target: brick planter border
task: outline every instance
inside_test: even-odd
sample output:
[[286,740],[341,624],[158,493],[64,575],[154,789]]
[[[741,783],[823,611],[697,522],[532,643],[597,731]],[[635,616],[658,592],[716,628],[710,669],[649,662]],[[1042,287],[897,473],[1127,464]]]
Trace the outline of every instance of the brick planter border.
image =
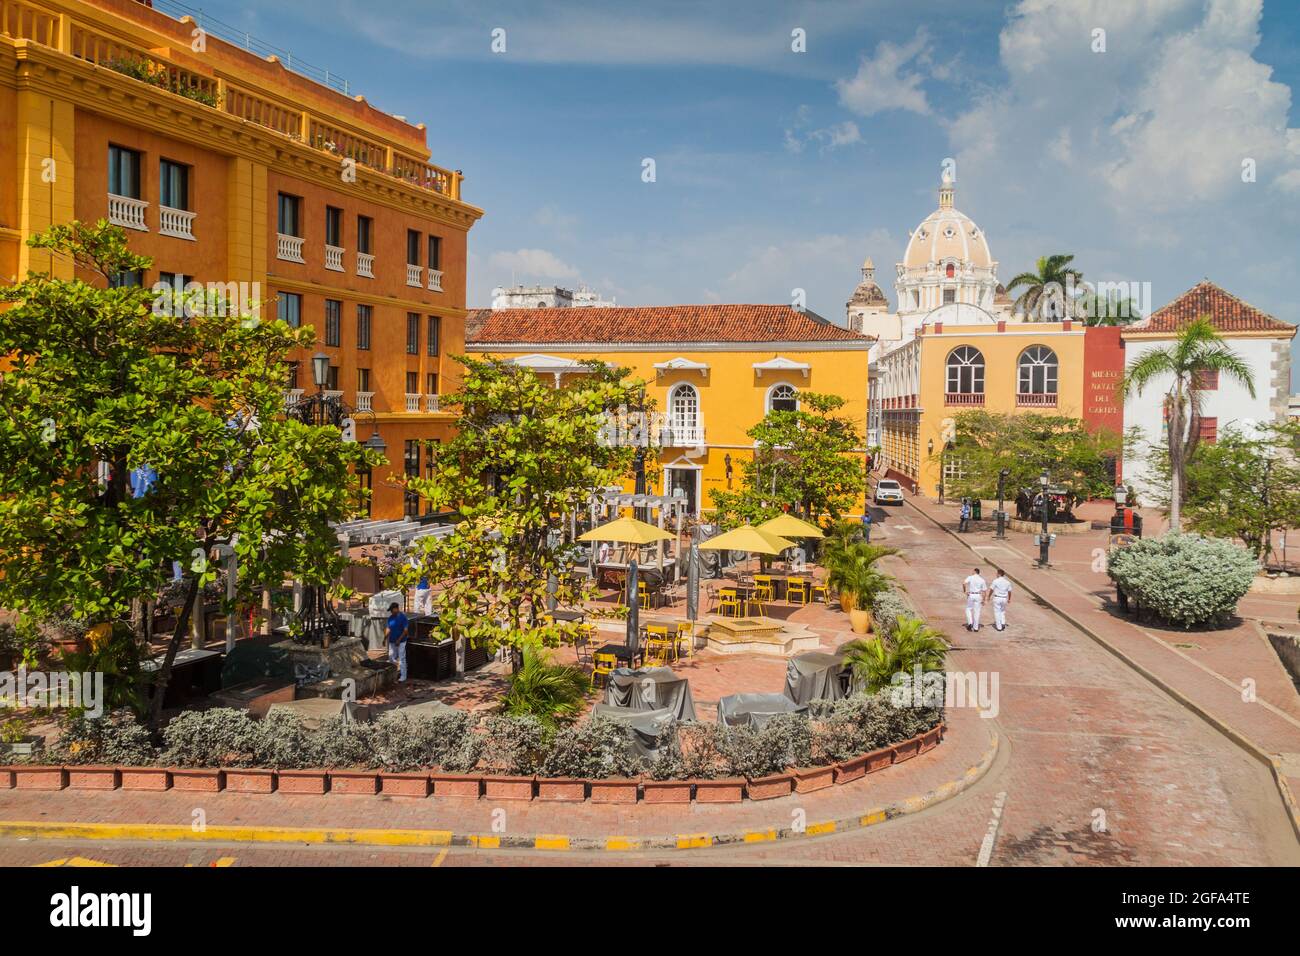
[[547,778],[537,778],[537,800],[547,802],[584,802],[587,797],[586,793],[587,781],[578,779],[560,778],[553,779]]
[[361,771],[330,770],[329,775],[329,787],[332,793],[351,795],[376,795],[379,791],[379,781],[378,776],[375,772]]
[[746,788],[747,797],[751,800],[761,800],[774,799],[788,796],[793,792],[794,779],[793,774],[786,772],[748,780]]
[[121,786],[123,790],[158,792],[170,789],[172,784],[170,771],[166,768],[148,767],[122,767],[120,772]]
[[738,803],[744,799],[744,793],[746,782],[745,778],[723,778],[710,780],[701,780],[696,782],[696,802],[705,804]]
[[222,791],[225,787],[225,772],[219,768],[178,768],[174,767],[170,769],[173,789],[181,791],[213,793]]
[[455,797],[477,799],[482,795],[483,776],[472,774],[434,773],[430,775],[435,797]]
[[606,778],[590,781],[590,799],[593,804],[635,804],[638,799],[639,780],[631,778]]
[[431,787],[428,774],[415,772],[384,772],[379,775],[381,793],[392,796],[418,798],[427,798],[431,792]]
[[83,765],[66,767],[68,789],[79,790],[116,790],[120,785],[120,771],[116,766]]
[[225,772],[225,779],[226,789],[231,792],[244,793],[273,793],[276,788],[276,774],[274,770],[258,768],[227,768]]
[[689,804],[692,799],[693,784],[689,781],[661,781],[645,780],[642,784],[644,802],[648,804]]
[[280,770],[277,774],[278,791],[285,794],[321,795],[329,791],[329,771],[322,769],[298,769],[296,770]]
[[486,799],[505,800],[532,801],[533,797],[535,778],[531,777],[484,775],[483,780],[484,787],[483,794]]

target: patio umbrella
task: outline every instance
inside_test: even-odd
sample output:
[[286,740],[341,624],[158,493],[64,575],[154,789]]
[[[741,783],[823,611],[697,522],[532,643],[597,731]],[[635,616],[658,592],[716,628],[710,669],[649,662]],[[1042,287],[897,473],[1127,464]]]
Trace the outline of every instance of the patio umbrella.
[[824,534],[817,526],[789,514],[783,514],[756,526],[759,530],[790,538],[823,538]]
[[639,648],[639,605],[638,582],[638,567],[634,557],[629,563],[627,581],[627,600],[628,610],[626,626],[625,645],[634,651]]
[[698,615],[699,593],[699,565],[700,559],[698,551],[698,545],[693,541],[688,553],[686,600],[687,617],[694,624]]
[[663,540],[672,540],[674,536],[653,525],[634,518],[619,518],[592,529],[579,536],[578,541],[606,541],[639,545],[650,544]]
[[794,546],[794,542],[750,525],[743,525],[710,539],[700,546],[703,550],[742,551],[761,554],[774,555]]

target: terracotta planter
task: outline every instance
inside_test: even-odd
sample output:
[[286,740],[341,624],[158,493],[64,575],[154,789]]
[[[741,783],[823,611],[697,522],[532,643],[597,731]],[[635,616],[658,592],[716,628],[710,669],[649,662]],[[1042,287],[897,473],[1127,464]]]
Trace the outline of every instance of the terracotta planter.
[[894,751],[892,747],[885,747],[864,755],[866,773],[872,773],[890,766],[894,761]]
[[16,789],[41,790],[63,790],[67,784],[67,775],[63,767],[41,766],[27,766],[19,765],[12,768]]
[[748,780],[746,790],[749,800],[761,800],[772,799],[789,796],[793,790],[794,778],[791,773],[781,773]]
[[435,797],[455,797],[477,799],[481,796],[483,779],[481,775],[446,773],[435,773],[430,775]]
[[743,800],[744,790],[746,782],[745,778],[723,778],[721,779],[696,781],[696,802],[702,804],[739,803]]
[[796,768],[792,771],[794,776],[794,788],[796,793],[807,793],[827,788],[834,784],[834,767],[829,765],[824,767]]
[[426,798],[432,793],[428,775],[420,773],[384,772],[379,775],[381,792],[385,795],[403,797]]
[[84,638],[78,639],[56,639],[53,643],[58,650],[61,659],[66,658],[69,654],[82,653],[89,649],[89,642]]
[[14,775],[13,768],[8,766],[0,767],[0,791],[14,788]]
[[853,633],[858,634],[866,634],[871,632],[872,628],[872,618],[870,612],[866,610],[855,608],[851,608],[849,612],[850,623]]
[[919,752],[924,753],[937,747],[940,741],[941,733],[938,726],[928,731],[921,735]]
[[550,779],[538,778],[537,783],[538,790],[537,795],[538,800],[552,802],[583,802],[586,798],[586,781],[581,779]]
[[225,772],[226,789],[230,792],[243,793],[257,793],[262,794],[275,792],[276,787],[275,770],[260,768],[227,768]]
[[317,795],[326,793],[329,788],[329,772],[323,769],[295,769],[277,771],[277,787],[279,792],[283,794],[302,794]]
[[373,772],[361,771],[334,770],[329,772],[329,787],[332,793],[350,795],[373,795],[379,792],[379,783],[377,774]]
[[121,783],[121,789],[137,791],[164,791],[171,788],[171,777],[170,772],[167,768],[155,767],[122,767],[120,771]]
[[636,804],[638,797],[639,780],[634,778],[607,778],[590,781],[591,803],[596,804]]
[[920,751],[920,738],[913,738],[893,746],[894,756],[894,763],[902,762],[910,759],[917,755]]
[[225,786],[225,772],[219,768],[171,768],[172,787],[179,791],[209,793],[221,792]]
[[534,777],[484,775],[483,779],[484,783],[484,796],[488,799],[530,801],[533,797]]
[[69,789],[80,790],[115,790],[120,784],[119,769],[115,766],[70,766],[66,768]]
[[692,795],[692,784],[688,781],[659,781],[645,780],[642,785],[644,794],[644,802],[648,804],[690,804]]
[[834,765],[834,783],[838,785],[858,779],[867,773],[867,763],[868,755],[864,754],[849,760],[842,761]]
[[839,604],[842,611],[848,613],[852,611],[854,606],[854,595],[850,592],[843,590],[839,591]]

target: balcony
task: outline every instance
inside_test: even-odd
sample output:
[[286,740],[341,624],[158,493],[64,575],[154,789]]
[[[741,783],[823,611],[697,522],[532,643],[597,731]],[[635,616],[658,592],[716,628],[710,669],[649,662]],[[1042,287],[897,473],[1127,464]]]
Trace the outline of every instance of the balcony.
[[670,421],[660,431],[660,443],[662,447],[671,448],[692,448],[704,446],[705,441],[705,430],[703,425],[699,423],[679,423]]
[[373,412],[373,397],[374,393],[367,391],[366,392],[358,391],[356,394],[356,410],[359,412]]
[[344,393],[342,390],[334,389],[324,389],[321,393],[324,398],[328,400],[332,400],[338,402],[342,401]]
[[193,224],[195,217],[195,212],[159,205],[159,231],[161,235],[194,241]]
[[1057,393],[1017,393],[1016,400],[1017,407],[1057,407]]
[[956,393],[948,392],[945,395],[945,405],[951,406],[970,407],[979,407],[985,405],[985,394],[981,392]]
[[290,410],[302,400],[304,394],[304,390],[300,388],[285,389],[284,396],[285,406],[286,410]]
[[302,253],[305,240],[301,237],[291,236],[283,234],[277,234],[277,258],[281,260],[300,263],[305,263]]
[[441,270],[437,270],[430,268],[428,272],[427,290],[442,292],[442,278],[443,274]]
[[331,271],[344,272],[343,260],[344,252],[343,248],[326,244],[325,249],[324,264],[326,269]]
[[373,268],[374,260],[374,255],[372,254],[358,252],[356,262],[356,275],[361,277],[374,278]]
[[112,224],[140,231],[149,231],[144,218],[149,204],[145,201],[109,193],[108,198],[109,219]]
[[421,395],[417,393],[405,393],[405,411],[409,413],[418,413],[420,410],[420,405]]
[[423,287],[422,274],[423,270],[421,266],[407,263],[407,275],[406,282],[408,286],[419,287]]
[[425,411],[428,413],[436,413],[440,411],[440,396],[435,394],[425,394]]

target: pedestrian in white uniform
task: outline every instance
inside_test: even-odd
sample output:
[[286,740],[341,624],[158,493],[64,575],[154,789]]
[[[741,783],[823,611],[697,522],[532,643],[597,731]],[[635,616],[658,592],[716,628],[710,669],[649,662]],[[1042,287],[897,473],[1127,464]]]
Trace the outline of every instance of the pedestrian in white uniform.
[[995,621],[995,630],[1002,631],[1006,629],[1006,608],[1010,601],[1013,588],[1010,581],[1003,570],[999,568],[995,578],[990,587],[990,593]]
[[978,631],[980,626],[980,616],[985,593],[989,586],[980,573],[980,569],[976,567],[971,575],[964,579],[963,588],[966,599],[966,629],[972,631]]

